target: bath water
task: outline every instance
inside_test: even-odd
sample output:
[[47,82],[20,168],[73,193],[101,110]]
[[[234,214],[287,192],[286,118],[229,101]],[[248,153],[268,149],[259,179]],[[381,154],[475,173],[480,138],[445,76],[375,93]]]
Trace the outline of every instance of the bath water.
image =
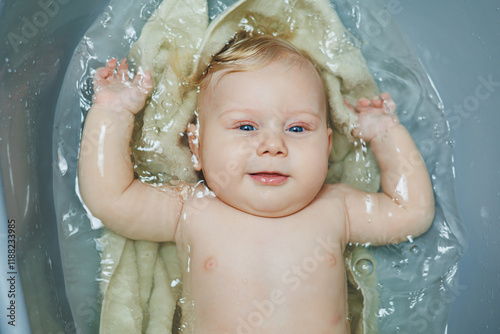
[[[432,179],[436,200],[436,216],[430,230],[420,237],[400,244],[380,247],[367,247],[355,261],[353,271],[361,284],[379,296],[379,304],[372,311],[380,333],[445,333],[449,306],[460,292],[456,282],[457,263],[463,251],[465,237],[455,200],[452,155],[453,143],[438,92],[391,16],[398,7],[385,8],[376,1],[361,4],[353,0],[337,0],[332,5],[362,50],[371,71],[381,90],[390,92],[398,106],[398,116],[412,135],[423,156]],[[87,309],[99,309],[98,289],[100,261],[99,251],[104,247],[99,240],[103,225],[91,216],[78,197],[76,166],[82,123],[91,104],[92,90],[92,77],[96,68],[101,67],[109,57],[123,58],[127,55],[131,45],[139,37],[142,28],[159,4],[159,0],[119,0],[111,2],[81,41],[69,66],[61,92],[55,118],[54,146],[55,158],[54,191],[67,293],[75,322],[83,334],[96,332],[99,320],[98,314],[90,318]],[[208,1],[209,16],[212,20],[235,1]],[[153,177],[144,181],[155,181]]]

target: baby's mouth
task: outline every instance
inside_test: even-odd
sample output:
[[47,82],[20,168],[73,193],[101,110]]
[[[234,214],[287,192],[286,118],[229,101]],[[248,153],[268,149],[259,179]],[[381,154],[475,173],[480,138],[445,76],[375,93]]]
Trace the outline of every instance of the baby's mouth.
[[254,180],[262,184],[269,185],[278,185],[284,182],[288,179],[288,175],[285,175],[278,172],[260,172],[256,173],[250,173],[249,176]]

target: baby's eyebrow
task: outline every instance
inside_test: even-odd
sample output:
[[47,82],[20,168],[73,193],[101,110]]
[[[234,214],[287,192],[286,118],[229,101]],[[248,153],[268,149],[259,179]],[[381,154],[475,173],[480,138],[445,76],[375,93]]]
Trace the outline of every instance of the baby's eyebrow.
[[251,109],[247,108],[231,107],[229,108],[223,108],[224,111],[219,114],[218,118],[222,118],[228,115],[229,114],[237,113],[246,114],[257,115],[261,112],[258,110]]
[[[302,108],[300,109],[292,110],[288,110],[281,112],[285,115],[290,116],[294,115],[305,114],[317,118],[321,119],[320,112],[317,110],[313,108]],[[262,110],[253,109],[247,108],[228,108],[221,113],[218,118],[222,118],[228,114],[235,113],[243,113],[247,114],[256,115],[263,113]]]
[[[314,108],[302,108],[300,109],[290,110],[282,112],[286,115],[286,117],[295,117],[299,116],[305,117],[305,121],[318,122],[323,123],[323,118],[320,111]],[[326,116],[326,111],[325,114]]]
[[290,114],[288,115],[299,114],[305,114],[320,118],[320,114],[319,110],[311,108],[302,108],[304,109],[300,109],[284,111],[284,114]]

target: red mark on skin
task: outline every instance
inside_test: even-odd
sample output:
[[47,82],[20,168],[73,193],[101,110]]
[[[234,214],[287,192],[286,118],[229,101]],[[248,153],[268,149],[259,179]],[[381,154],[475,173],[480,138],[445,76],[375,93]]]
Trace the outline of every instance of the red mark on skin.
[[205,271],[206,269],[209,273],[210,272],[214,271],[217,267],[218,266],[217,259],[214,257],[209,257],[205,262]]
[[342,314],[339,313],[335,313],[337,314],[333,315],[330,322],[332,327],[334,327],[336,326],[344,320],[346,320],[346,316],[345,318]]
[[334,266],[336,264],[336,260],[333,254],[327,253],[324,257],[325,263],[331,266]]

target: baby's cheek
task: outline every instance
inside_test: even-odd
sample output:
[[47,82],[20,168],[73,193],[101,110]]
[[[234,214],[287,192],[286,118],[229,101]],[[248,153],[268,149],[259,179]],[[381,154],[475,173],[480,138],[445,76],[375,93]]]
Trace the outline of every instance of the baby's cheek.
[[237,141],[233,143],[234,147],[233,146],[234,153],[240,156],[250,156],[253,152],[254,154],[259,143],[259,141],[254,138],[250,137],[251,138],[241,138]]

